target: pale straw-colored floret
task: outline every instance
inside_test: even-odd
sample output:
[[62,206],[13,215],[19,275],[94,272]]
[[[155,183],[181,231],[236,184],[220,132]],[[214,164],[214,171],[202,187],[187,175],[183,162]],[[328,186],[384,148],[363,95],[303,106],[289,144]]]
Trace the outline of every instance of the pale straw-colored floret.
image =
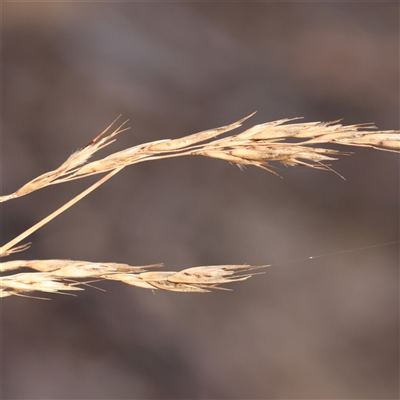
[[61,279],[55,278],[52,274],[48,273],[37,272],[35,273],[20,273],[1,277],[0,282],[0,288],[4,291],[9,291],[17,293],[20,292],[35,291],[55,293],[56,292],[83,290],[83,289],[77,286],[78,282],[67,282]]

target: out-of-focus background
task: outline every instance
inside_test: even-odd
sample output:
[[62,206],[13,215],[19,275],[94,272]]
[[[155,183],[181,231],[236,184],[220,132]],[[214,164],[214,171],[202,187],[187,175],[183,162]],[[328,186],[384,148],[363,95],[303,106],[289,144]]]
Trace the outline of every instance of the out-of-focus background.
[[[8,297],[1,302],[1,396],[5,399],[173,399],[399,398],[398,245],[373,246],[399,240],[399,158],[395,153],[348,148],[356,153],[333,164],[346,181],[329,172],[278,166],[282,179],[253,167],[242,171],[226,162],[198,157],[147,162],[126,169],[89,196],[32,236],[32,247],[17,257],[27,259],[59,258],[130,263],[136,265],[164,262],[167,270],[217,264],[273,264],[264,274],[231,286],[235,291],[206,294],[184,294],[145,290],[116,283],[98,283],[107,293],[89,288],[77,297],[50,295],[51,302]],[[75,150],[89,142],[121,113],[132,129],[120,135],[108,152],[157,139],[174,138],[234,122],[254,111],[259,111],[245,126],[288,117],[304,116],[306,121],[328,121],[343,118],[346,124],[373,122],[381,129],[399,129],[399,4],[354,2],[194,3],[2,2],[2,194],[10,193],[35,176],[57,167]],[[51,187],[2,205],[2,243],[7,242],[93,182],[89,180]]]

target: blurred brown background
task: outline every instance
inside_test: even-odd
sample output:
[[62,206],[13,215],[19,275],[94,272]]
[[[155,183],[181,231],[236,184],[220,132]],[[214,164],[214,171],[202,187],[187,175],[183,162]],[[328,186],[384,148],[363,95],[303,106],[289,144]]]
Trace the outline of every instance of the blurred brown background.
[[[2,398],[37,399],[280,399],[351,398],[386,399],[399,397],[399,269],[398,244],[341,253],[337,252],[399,240],[399,159],[396,154],[364,149],[349,149],[357,153],[334,163],[334,168],[347,178],[345,182],[333,173],[279,166],[283,179],[252,167],[243,171],[223,161],[195,157],[145,163],[130,167],[31,237],[33,247],[18,257],[30,259],[55,258],[124,262],[136,265],[163,262],[169,271],[200,265],[225,264],[274,264],[265,274],[231,286],[235,291],[203,295],[148,291],[115,283],[99,283],[106,293],[89,288],[76,297],[50,295],[52,302],[9,297],[1,302],[1,369]],[[259,111],[245,126],[287,117],[304,116],[306,121],[343,119],[345,124],[373,122],[381,129],[399,129],[399,3],[342,3],[194,3],[2,2],[2,194],[10,193],[35,176],[57,167],[75,150],[89,142],[119,114],[130,120],[131,131],[122,134],[108,152],[148,141],[176,137],[231,123],[254,111]],[[52,187],[2,205],[2,243],[6,242],[91,184],[89,180]],[[311,261],[308,256],[326,255]]]

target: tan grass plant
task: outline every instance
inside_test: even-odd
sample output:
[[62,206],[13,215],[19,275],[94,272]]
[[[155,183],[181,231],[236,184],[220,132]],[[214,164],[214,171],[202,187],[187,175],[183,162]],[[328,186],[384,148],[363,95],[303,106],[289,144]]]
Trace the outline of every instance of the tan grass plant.
[[[125,122],[112,131],[117,119],[104,131],[84,147],[75,152],[58,168],[37,177],[9,195],[0,196],[0,202],[8,201],[28,194],[48,186],[103,173],[108,173],[87,189],[20,235],[0,247],[0,257],[25,250],[30,244],[18,245],[22,240],[73,205],[127,166],[141,162],[173,157],[197,155],[225,160],[242,167],[249,165],[258,167],[278,175],[272,168],[271,162],[279,162],[287,166],[300,166],[336,172],[326,163],[337,159],[338,155],[350,155],[350,152],[326,148],[319,145],[341,145],[371,148],[400,153],[400,131],[379,131],[371,124],[343,125],[338,122],[297,122],[300,118],[284,119],[254,126],[240,133],[218,138],[223,134],[240,127],[252,114],[234,123],[176,139],[159,140],[132,147],[116,152],[96,161],[88,161],[96,152],[114,142],[117,135],[128,129]],[[83,290],[82,286],[106,279],[115,280],[138,287],[183,292],[207,292],[213,289],[229,290],[219,285],[244,280],[254,275],[253,270],[268,266],[226,265],[192,267],[179,272],[151,271],[147,269],[162,265],[132,266],[126,264],[63,260],[17,260],[0,263],[0,298],[14,295],[29,296],[31,292],[56,293],[66,294],[72,291]],[[23,267],[32,268],[32,273],[13,273]]]

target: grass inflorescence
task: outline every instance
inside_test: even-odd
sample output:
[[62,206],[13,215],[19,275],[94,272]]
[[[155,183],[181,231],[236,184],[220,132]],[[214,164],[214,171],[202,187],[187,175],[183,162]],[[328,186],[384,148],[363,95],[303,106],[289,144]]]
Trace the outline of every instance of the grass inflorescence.
[[[29,248],[29,243],[19,244],[24,239],[83,198],[127,166],[141,162],[181,156],[202,156],[224,160],[239,166],[255,166],[276,174],[271,163],[279,162],[287,166],[299,166],[335,172],[327,162],[335,161],[339,155],[350,155],[350,152],[326,148],[320,145],[339,145],[371,148],[400,153],[400,131],[379,131],[372,124],[342,125],[339,121],[327,122],[297,122],[301,118],[284,119],[254,126],[240,133],[221,137],[225,133],[240,127],[242,123],[253,115],[251,115],[231,124],[176,139],[165,139],[142,144],[113,153],[99,160],[89,161],[96,152],[114,142],[117,135],[127,130],[126,121],[113,130],[116,120],[105,130],[85,146],[74,153],[56,169],[41,175],[30,181],[11,194],[0,196],[0,202],[8,201],[34,192],[50,185],[60,184],[98,174],[107,173],[101,179],[45,218],[0,248],[0,258]],[[253,270],[268,266],[226,265],[193,267],[177,272],[147,270],[162,265],[132,266],[126,264],[67,260],[18,260],[0,263],[0,298],[14,295],[29,296],[31,292],[54,293],[69,293],[73,291],[83,290],[83,286],[102,280],[115,280],[142,288],[184,292],[208,292],[214,289],[229,290],[219,285],[245,280],[254,275]],[[33,272],[13,273],[22,268],[30,268]]]

